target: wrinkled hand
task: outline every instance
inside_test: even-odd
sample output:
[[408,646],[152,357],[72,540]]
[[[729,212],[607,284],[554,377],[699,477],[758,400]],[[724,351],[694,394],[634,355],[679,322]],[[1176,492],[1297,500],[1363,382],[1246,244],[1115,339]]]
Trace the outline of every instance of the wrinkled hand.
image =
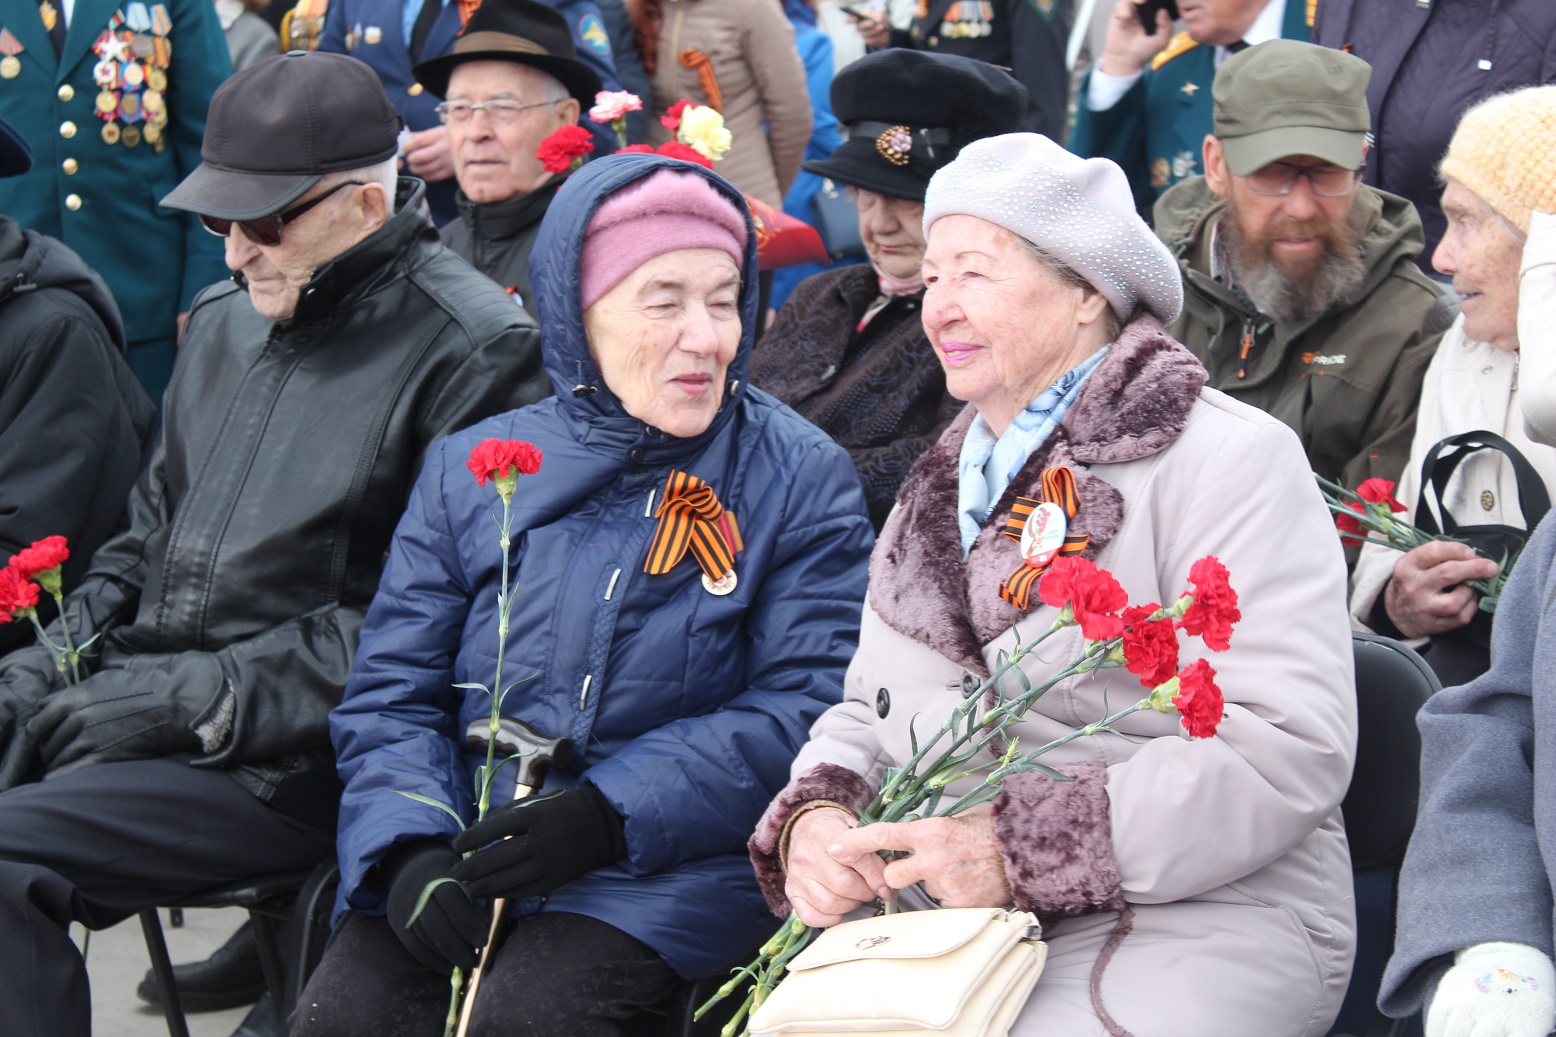
[[453,882],[443,882],[434,889],[414,923],[410,919],[427,884],[450,877],[459,855],[447,844],[432,839],[397,847],[381,866],[388,889],[387,916],[392,929],[407,951],[426,968],[446,976],[456,967],[468,971],[477,963],[477,950],[487,943],[491,914],[476,904],[469,893]]
[[1457,953],[1455,965],[1444,975],[1426,1012],[1425,1037],[1546,1037],[1556,1024],[1556,969],[1542,952],[1525,944],[1489,943],[1473,946]]
[[458,836],[452,846],[459,853],[478,851],[454,866],[453,873],[473,895],[515,898],[543,896],[586,873],[625,857],[624,822],[597,788],[586,785],[547,796],[521,799],[496,810]]
[[1156,30],[1152,33],[1145,32],[1136,13],[1137,0],[1118,0],[1108,23],[1103,51],[1097,66],[1107,74],[1122,77],[1134,76],[1142,72],[1156,55],[1165,49],[1171,40],[1174,22],[1165,11],[1157,11]]
[[985,806],[951,817],[929,818],[909,822],[875,824],[853,829],[839,837],[829,851],[840,864],[854,865],[878,851],[892,851],[911,855],[885,864],[884,881],[895,890],[921,883],[928,894],[947,907],[990,907],[1006,905],[1011,897],[989,807]]
[[454,163],[446,126],[439,126],[412,133],[404,153],[405,162],[411,173],[428,182],[446,180],[454,175]]
[[1479,595],[1462,582],[1467,580],[1492,578],[1499,569],[1497,562],[1478,556],[1467,544],[1445,541],[1433,541],[1411,550],[1398,558],[1384,595],[1384,605],[1389,617],[1402,634],[1409,638],[1431,636],[1455,630],[1469,623],[1478,608]]
[[877,898],[889,898],[891,891],[884,877],[885,862],[873,854],[865,854],[846,864],[834,858],[828,851],[853,829],[854,819],[848,812],[836,807],[817,807],[806,812],[795,821],[788,834],[785,892],[794,910],[806,925],[825,927],[837,924],[851,911]]

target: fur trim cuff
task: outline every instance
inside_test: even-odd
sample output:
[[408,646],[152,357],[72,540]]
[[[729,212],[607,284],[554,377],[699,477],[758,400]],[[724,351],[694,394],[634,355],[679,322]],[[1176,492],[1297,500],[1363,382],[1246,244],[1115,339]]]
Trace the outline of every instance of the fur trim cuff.
[[994,826],[1017,907],[1034,912],[1045,921],[1125,908],[1119,871],[1112,849],[1105,765],[1099,762],[1083,762],[1063,768],[1076,780],[1061,783],[1035,772],[1024,772],[1007,778],[1003,791],[993,802]]
[[780,857],[781,843],[788,820],[797,808],[809,801],[830,800],[858,813],[873,799],[873,791],[862,776],[844,767],[823,762],[790,781],[765,811],[748,843],[748,850],[760,888],[774,914],[780,917],[787,916],[792,910],[785,893],[785,877]]

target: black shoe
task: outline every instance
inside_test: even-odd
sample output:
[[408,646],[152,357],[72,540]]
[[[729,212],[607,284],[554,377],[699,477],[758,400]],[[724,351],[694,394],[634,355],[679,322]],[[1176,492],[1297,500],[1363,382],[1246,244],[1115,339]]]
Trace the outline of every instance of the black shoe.
[[[174,978],[183,1010],[190,1014],[219,1011],[253,1003],[266,989],[257,943],[250,924],[246,921],[224,945],[203,961],[174,965]],[[140,999],[155,1005],[162,1004],[161,993],[153,973],[149,969],[135,992]]]
[[240,1026],[230,1037],[285,1037],[285,1031],[273,1007],[273,1000],[267,991],[261,995]]

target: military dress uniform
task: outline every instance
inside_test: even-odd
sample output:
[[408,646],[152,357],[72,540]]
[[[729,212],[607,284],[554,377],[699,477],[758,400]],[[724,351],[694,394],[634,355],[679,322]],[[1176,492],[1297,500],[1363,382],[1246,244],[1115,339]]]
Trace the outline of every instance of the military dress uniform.
[[909,29],[892,29],[891,46],[967,57],[1008,69],[1027,89],[1027,109],[1019,129],[1063,141],[1070,78],[1064,56],[1072,17],[1071,0],[920,0]]
[[[1200,45],[1186,33],[1179,32],[1116,104],[1102,111],[1091,110],[1085,102],[1090,89],[1090,73],[1081,85],[1076,122],[1067,149],[1083,157],[1105,157],[1117,163],[1126,173],[1134,193],[1137,207],[1148,219],[1156,198],[1179,181],[1202,174],[1202,152],[1204,137],[1212,132],[1213,114],[1211,87],[1216,73],[1216,47]],[[1282,38],[1308,41],[1310,21],[1309,6],[1304,0],[1286,0],[1281,29]]]
[[28,174],[0,181],[0,210],[23,226],[62,240],[105,279],[121,312],[129,345],[126,359],[154,400],[159,400],[173,366],[177,314],[187,310],[198,290],[227,276],[222,241],[206,232],[192,215],[159,208],[158,202],[199,164],[207,109],[212,93],[232,71],[226,43],[211,0],[76,0],[58,55],[50,33],[59,34],[63,13],[55,0],[0,0],[0,115],[25,137],[36,158]]

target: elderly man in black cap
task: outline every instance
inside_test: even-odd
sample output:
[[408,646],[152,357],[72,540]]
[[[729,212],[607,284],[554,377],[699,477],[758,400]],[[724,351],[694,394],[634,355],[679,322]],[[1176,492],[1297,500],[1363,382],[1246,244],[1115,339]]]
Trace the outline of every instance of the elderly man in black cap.
[[130,500],[128,528],[97,552],[84,579],[66,598],[64,615],[77,645],[96,640],[84,680],[68,687],[43,650],[25,647],[0,662],[0,1030],[9,1037],[88,1037],[91,1027],[85,966],[66,929],[72,920],[100,929],[148,906],[232,881],[311,867],[332,854],[339,787],[327,731],[327,712],[339,700],[392,534],[427,447],[449,431],[536,399],[540,364],[537,331],[517,306],[439,244],[416,179],[396,179],[394,161],[399,119],[369,67],[325,52],[271,58],[229,79],[212,99],[200,166],[164,200],[223,237],[236,283],[211,287],[197,298],[165,405],[162,431]]
[[529,257],[542,218],[564,177],[547,173],[536,153],[541,141],[562,126],[575,124],[602,86],[598,73],[575,57],[575,45],[566,19],[553,8],[533,0],[512,0],[478,7],[450,53],[416,65],[415,77],[429,92],[444,99],[436,109],[447,129],[459,191],[456,198],[460,218],[443,226],[442,237],[447,246],[506,289],[527,310],[530,302]]
[[932,175],[975,139],[1019,131],[1027,99],[1026,89],[1007,72],[971,58],[893,48],[865,56],[838,75],[830,88],[833,107],[850,136],[828,159],[806,163],[804,169],[848,186],[857,197],[861,237],[871,263],[815,274],[796,289],[756,347],[751,370],[752,384],[776,396],[823,429],[850,452],[863,484],[873,524],[878,532],[913,461],[932,445],[962,405],[946,392],[944,374],[921,325],[924,194]]

